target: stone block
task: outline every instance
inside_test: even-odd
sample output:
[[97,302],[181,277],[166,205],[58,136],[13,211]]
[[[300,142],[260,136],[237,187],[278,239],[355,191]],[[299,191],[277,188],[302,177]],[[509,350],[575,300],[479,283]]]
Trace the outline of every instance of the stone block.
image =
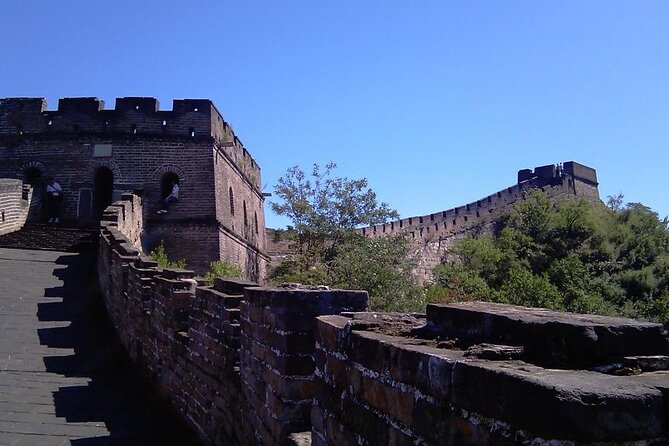
[[410,389],[402,390],[391,383],[383,382],[363,375],[362,382],[361,400],[371,407],[397,420],[405,426],[411,426],[413,422],[414,403],[415,397],[413,393]]
[[371,409],[349,395],[344,395],[341,402],[342,407],[341,414],[343,423],[347,429],[357,433],[365,439],[368,443],[383,445],[389,444],[389,433],[388,422]]
[[343,351],[340,338],[344,336],[344,329],[350,320],[350,318],[337,315],[328,315],[324,316],[316,317],[317,322],[315,334],[316,341],[331,351]]
[[175,268],[164,268],[161,275],[167,279],[174,280],[187,279],[191,279],[196,276],[193,271],[185,269]]
[[556,312],[545,309],[479,302],[467,302],[447,305],[427,305],[428,324],[426,330],[437,335],[473,343],[488,343],[521,346],[525,347],[525,359],[550,366],[571,367],[589,367],[609,363],[627,356],[644,355],[663,355],[669,353],[669,346],[661,324],[642,322],[630,319]]
[[542,438],[577,441],[627,441],[660,436],[665,423],[662,394],[658,389],[625,378],[584,371],[545,369],[518,361],[487,362],[483,361],[461,361],[454,366],[452,390],[453,404],[457,407],[476,412],[484,416],[500,420],[530,432],[533,436]]

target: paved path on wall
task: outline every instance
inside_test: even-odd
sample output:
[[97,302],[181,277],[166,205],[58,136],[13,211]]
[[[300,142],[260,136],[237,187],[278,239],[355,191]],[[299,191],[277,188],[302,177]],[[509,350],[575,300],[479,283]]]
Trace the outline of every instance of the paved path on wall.
[[132,375],[126,358],[113,339],[112,332],[100,302],[95,293],[95,258],[93,254],[26,250],[0,248],[0,445],[74,445],[87,446],[110,445],[194,445],[193,437],[172,414],[155,401]]

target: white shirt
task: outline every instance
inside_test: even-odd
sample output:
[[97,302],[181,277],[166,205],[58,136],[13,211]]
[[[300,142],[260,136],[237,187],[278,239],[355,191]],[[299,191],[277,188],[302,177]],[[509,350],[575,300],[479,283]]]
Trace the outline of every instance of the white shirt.
[[177,199],[178,199],[179,193],[179,188],[178,184],[175,183],[173,186],[172,190],[170,195]]
[[54,182],[48,185],[46,189],[47,194],[50,194],[54,196],[59,196],[62,191],[62,189],[60,185],[55,180]]

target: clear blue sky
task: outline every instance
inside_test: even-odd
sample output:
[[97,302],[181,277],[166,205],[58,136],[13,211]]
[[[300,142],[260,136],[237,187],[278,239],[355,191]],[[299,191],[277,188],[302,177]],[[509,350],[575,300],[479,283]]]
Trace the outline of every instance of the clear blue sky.
[[[0,11],[0,96],[45,96],[54,109],[60,96],[99,96],[111,107],[116,96],[156,96],[167,110],[173,98],[211,98],[262,167],[264,189],[269,191],[289,166],[336,161],[340,176],[367,177],[379,196],[406,217],[438,211],[469,202],[515,183],[517,169],[573,159],[598,169],[602,198],[623,191],[627,201],[641,201],[665,217],[669,210],[669,1],[393,1],[112,1],[2,1]],[[287,224],[267,210],[268,227]]]

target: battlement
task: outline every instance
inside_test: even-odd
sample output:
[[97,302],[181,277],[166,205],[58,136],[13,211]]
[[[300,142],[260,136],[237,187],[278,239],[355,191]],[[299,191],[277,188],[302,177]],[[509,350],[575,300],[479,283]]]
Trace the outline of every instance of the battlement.
[[578,180],[586,182],[593,185],[598,185],[596,170],[589,167],[573,161],[569,161],[562,163],[535,167],[534,171],[531,169],[523,169],[518,171],[518,184],[528,181],[532,182],[537,185],[541,183],[544,185],[561,183],[563,176],[568,176]]
[[25,98],[19,97],[0,99],[0,138],[34,138],[60,136],[74,136],[89,135],[106,138],[122,136],[136,138],[149,137],[153,138],[160,137],[192,139],[213,138],[220,150],[241,166],[249,165],[243,169],[259,172],[259,167],[230,126],[224,119],[210,99],[175,99],[171,110],[160,110],[158,99],[150,97],[117,97],[114,109],[105,109],[104,101],[94,97],[60,98],[57,110],[48,110],[45,98]]

